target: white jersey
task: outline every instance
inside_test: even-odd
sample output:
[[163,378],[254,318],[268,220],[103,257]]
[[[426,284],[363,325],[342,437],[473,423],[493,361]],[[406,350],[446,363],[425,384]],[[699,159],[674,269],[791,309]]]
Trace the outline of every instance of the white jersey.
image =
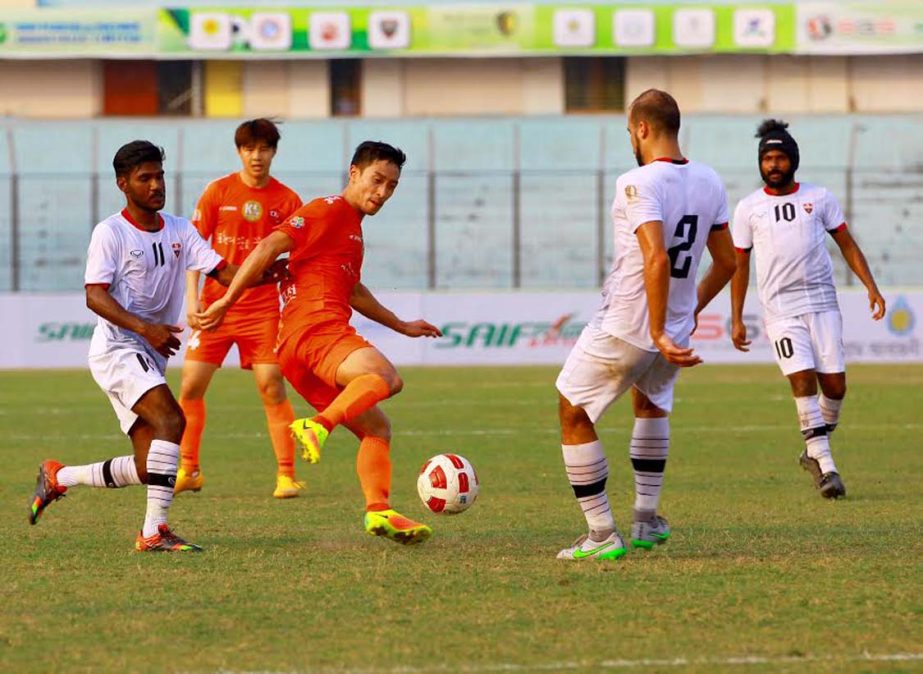
[[686,343],[694,326],[694,311],[697,303],[696,282],[697,271],[710,231],[726,226],[728,219],[726,194],[722,181],[714,170],[701,163],[657,160],[649,164],[632,170],[618,177],[611,213],[614,227],[615,257],[613,267],[604,285],[602,305],[591,321],[592,325],[641,349],[657,351],[650,336],[647,296],[644,283],[643,258],[636,231],[645,222],[661,221],[670,263],[670,283],[665,331],[674,342]]
[[[157,231],[149,232],[132,223],[126,210],[106,218],[94,228],[88,250],[85,284],[105,284],[113,298],[126,310],[151,323],[176,325],[183,307],[185,290],[185,271],[190,270],[209,273],[223,262],[223,258],[207,244],[187,219],[160,212],[162,227]],[[136,333],[117,326],[99,316],[90,347],[90,356],[101,355],[120,345],[145,348],[162,371],[167,361]]]
[[746,250],[754,249],[759,295],[767,321],[838,309],[831,258],[826,247],[826,235],[846,225],[844,215],[833,195],[822,187],[801,182],[793,193],[780,196],[771,195],[760,189],[741,200],[735,209],[732,230],[735,247]]

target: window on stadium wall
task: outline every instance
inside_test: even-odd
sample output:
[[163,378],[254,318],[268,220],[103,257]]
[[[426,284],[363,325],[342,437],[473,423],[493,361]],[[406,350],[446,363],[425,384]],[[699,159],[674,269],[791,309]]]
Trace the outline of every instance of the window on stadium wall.
[[361,59],[336,59],[329,62],[329,75],[331,110],[331,115],[335,117],[344,116],[357,116],[361,114]]
[[625,106],[625,59],[621,57],[564,57],[565,109],[569,113],[585,113],[623,111]]
[[196,98],[194,90],[194,63],[190,61],[103,61],[103,114],[107,116],[189,116],[194,114],[193,103]]

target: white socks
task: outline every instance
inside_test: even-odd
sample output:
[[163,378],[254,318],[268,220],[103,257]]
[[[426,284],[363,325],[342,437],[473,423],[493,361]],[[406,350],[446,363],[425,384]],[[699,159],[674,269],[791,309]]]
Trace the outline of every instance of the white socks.
[[77,466],[65,466],[60,469],[56,477],[58,484],[67,487],[82,485],[97,487],[117,488],[141,484],[133,456],[121,456],[102,462]]
[[150,537],[158,532],[158,525],[167,523],[167,514],[173,498],[173,493],[180,453],[180,445],[162,440],[152,440],[146,464],[148,476],[147,503],[147,509],[142,532],[143,537]]
[[804,438],[808,456],[818,461],[822,473],[837,472],[831,453],[826,422],[822,414],[817,396],[794,397],[798,413],[800,429]]
[[615,529],[615,525],[606,491],[606,483],[608,476],[608,463],[600,440],[577,445],[562,445],[562,452],[568,478],[586,519],[592,537],[595,532],[601,541]]
[[818,403],[824,420],[828,427],[828,433],[832,433],[839,421],[840,411],[843,404],[843,399],[834,399],[828,398],[821,392],[818,397]]
[[656,514],[664,477],[665,465],[669,450],[670,428],[669,418],[635,418],[630,447],[630,455],[635,477],[635,490],[634,517],[636,521],[647,521]]

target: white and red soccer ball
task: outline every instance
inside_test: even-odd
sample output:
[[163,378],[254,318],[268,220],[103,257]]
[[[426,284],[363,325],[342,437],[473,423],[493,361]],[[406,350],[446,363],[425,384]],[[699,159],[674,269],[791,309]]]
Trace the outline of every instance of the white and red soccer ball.
[[418,493],[425,506],[434,513],[451,514],[461,513],[473,504],[479,492],[479,482],[475,469],[467,459],[456,454],[439,454],[429,459],[422,467],[417,482]]

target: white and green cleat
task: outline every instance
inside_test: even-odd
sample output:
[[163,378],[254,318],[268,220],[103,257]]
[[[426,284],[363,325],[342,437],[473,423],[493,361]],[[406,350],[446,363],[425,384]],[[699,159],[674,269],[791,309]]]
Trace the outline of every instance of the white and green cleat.
[[639,548],[649,550],[656,546],[667,542],[671,535],[671,531],[668,523],[666,519],[658,515],[654,515],[653,517],[647,520],[633,522],[631,532],[631,543],[634,548]]
[[587,534],[580,536],[571,547],[562,550],[557,554],[557,559],[576,561],[591,559],[604,560],[616,560],[625,555],[627,550],[624,541],[618,531],[614,531],[602,541],[592,541]]
[[328,430],[319,423],[307,418],[296,419],[289,427],[295,440],[298,442],[302,449],[302,458],[309,463],[315,464],[320,461],[321,451],[326,441],[329,434]]

